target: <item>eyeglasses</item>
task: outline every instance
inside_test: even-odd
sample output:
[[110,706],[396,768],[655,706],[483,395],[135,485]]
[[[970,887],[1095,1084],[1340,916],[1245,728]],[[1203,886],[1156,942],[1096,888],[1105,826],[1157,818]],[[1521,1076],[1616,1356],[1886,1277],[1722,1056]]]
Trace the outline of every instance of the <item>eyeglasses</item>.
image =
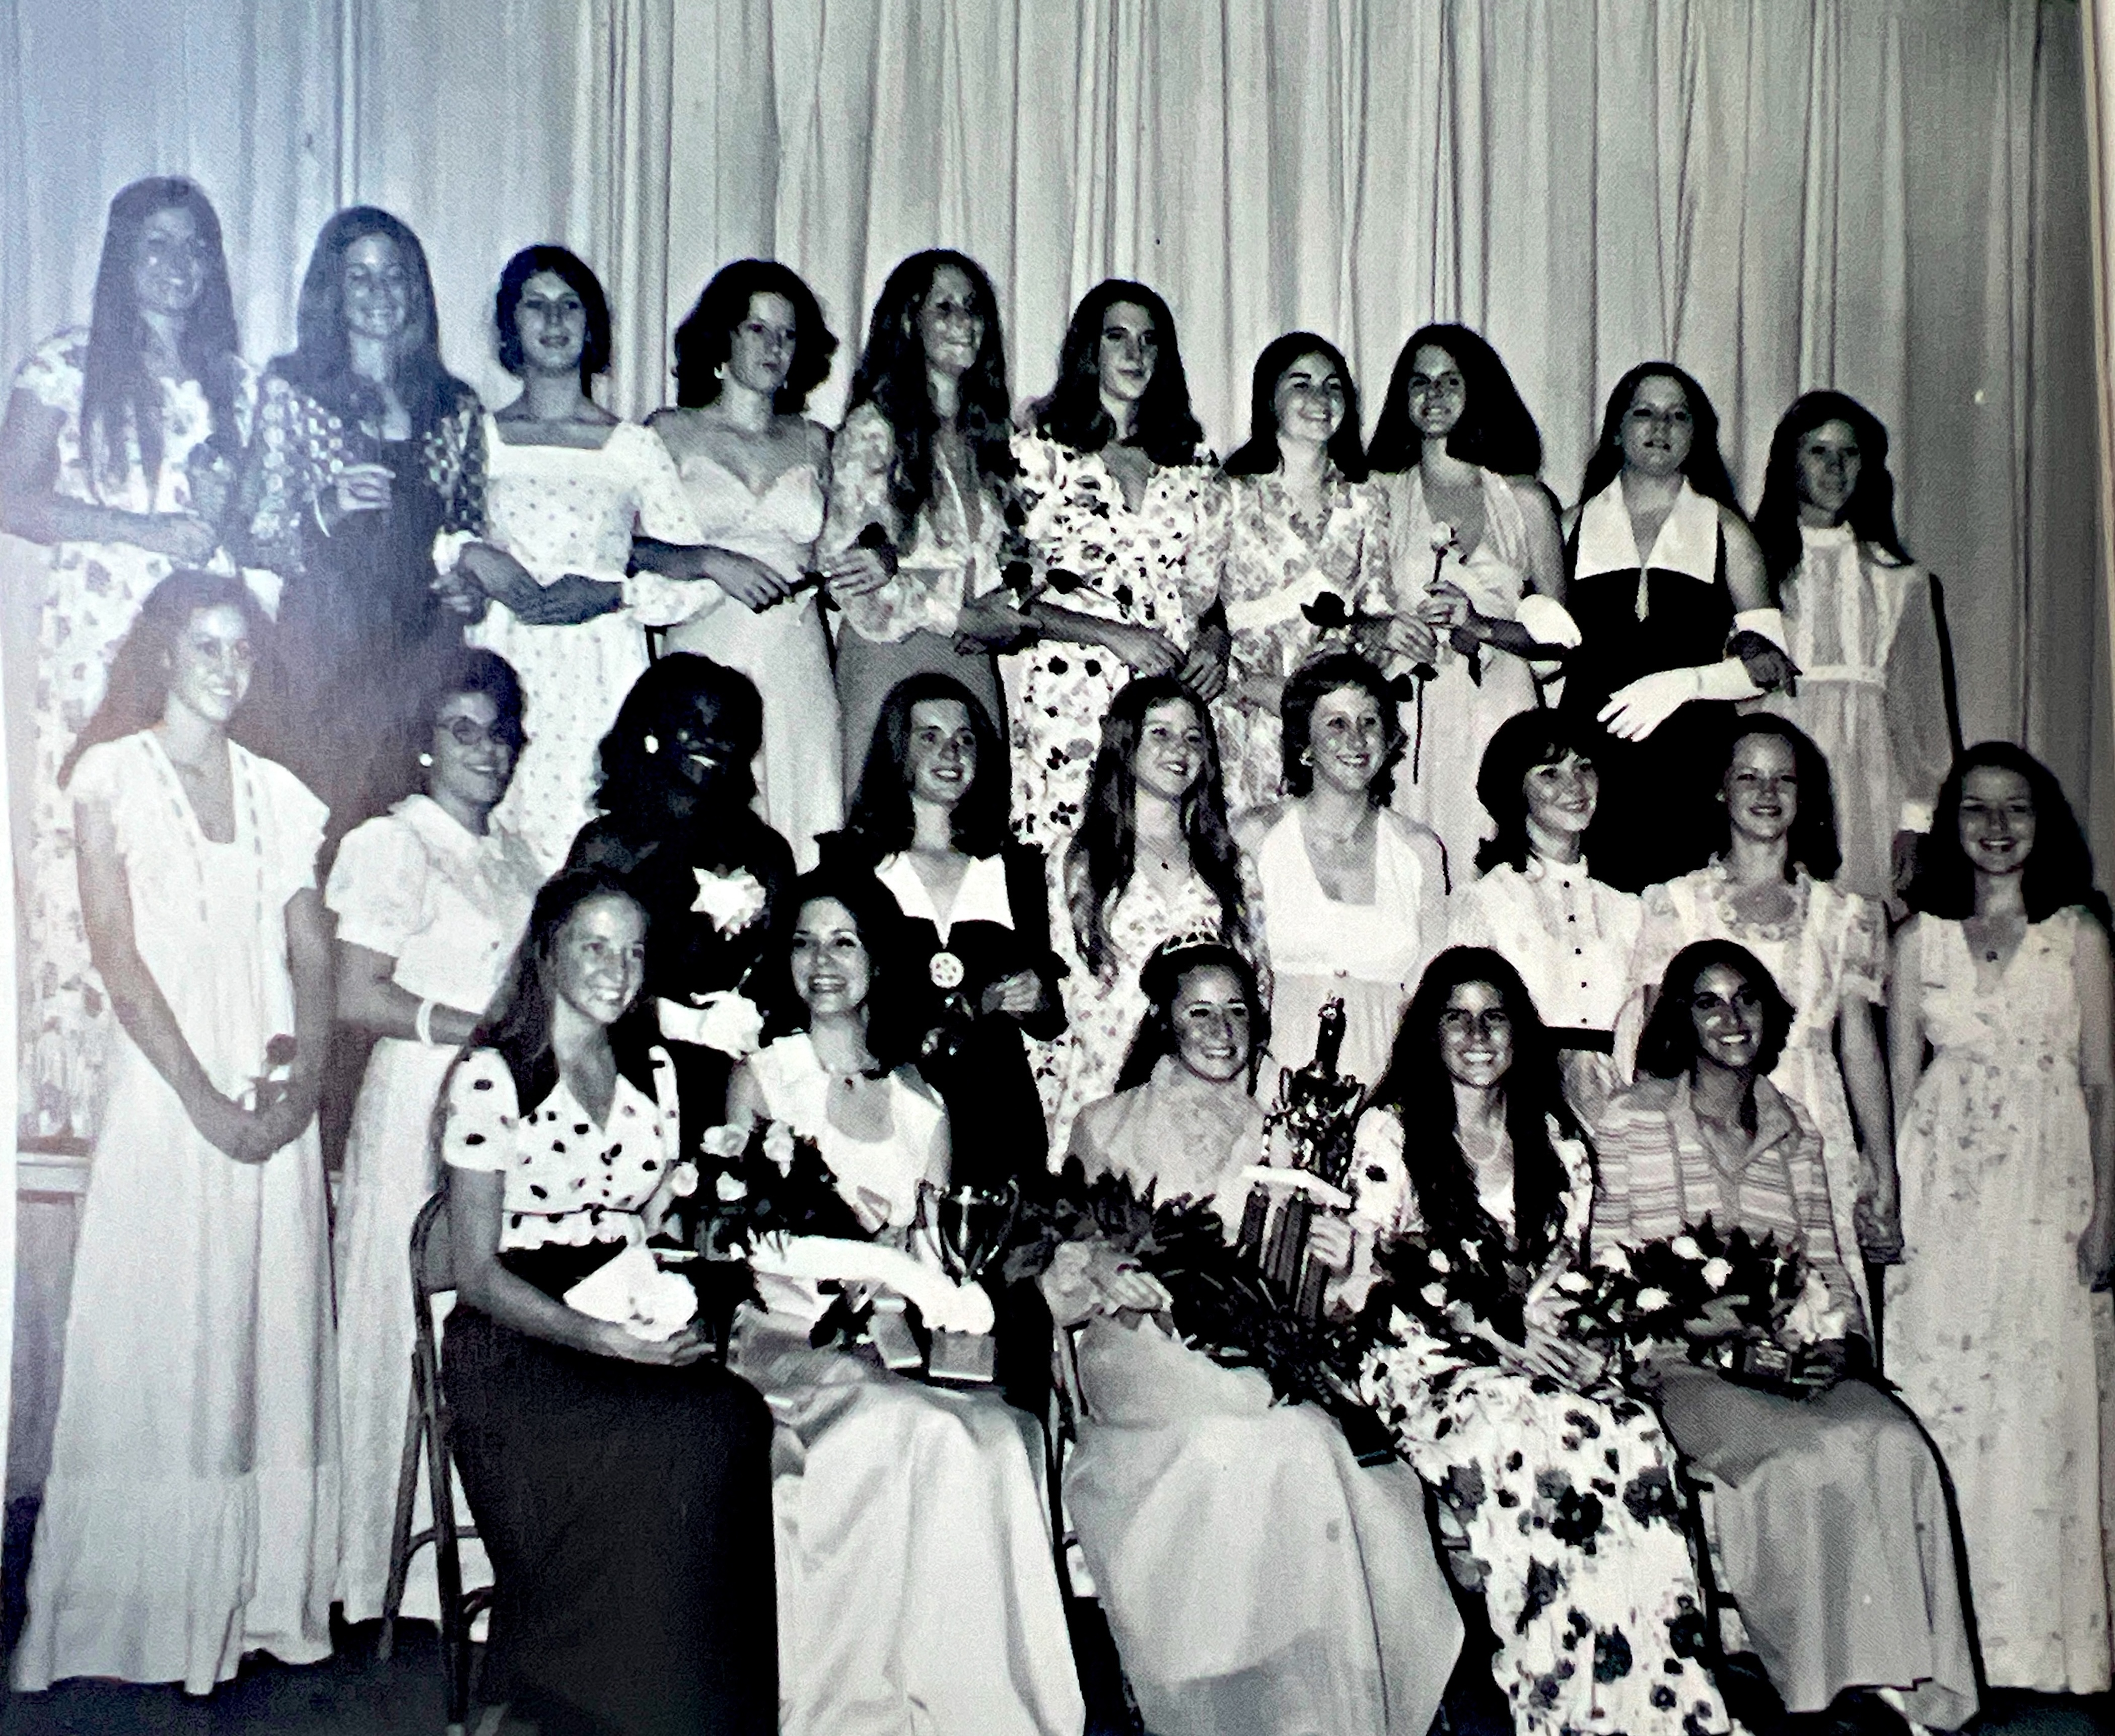
[[490,742],[510,748],[517,748],[523,740],[515,727],[501,721],[489,728],[466,716],[459,715],[437,723],[436,729],[450,736],[461,748],[473,749]]

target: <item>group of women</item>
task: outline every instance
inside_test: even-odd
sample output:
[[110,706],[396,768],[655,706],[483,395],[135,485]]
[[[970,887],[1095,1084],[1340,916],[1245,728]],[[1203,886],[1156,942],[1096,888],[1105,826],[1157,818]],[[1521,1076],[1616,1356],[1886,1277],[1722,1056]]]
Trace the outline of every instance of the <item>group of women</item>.
[[[1344,358],[1312,333],[1275,339],[1256,363],[1248,439],[1220,464],[1191,411],[1172,311],[1143,284],[1105,282],[1081,301],[1048,394],[1016,414],[991,282],[961,254],[915,255],[883,284],[834,435],[803,413],[837,344],[796,273],[750,259],[716,275],[675,338],[676,405],[635,426],[595,403],[610,315],[594,273],[553,246],[508,262],[493,311],[515,402],[490,412],[441,365],[424,253],[397,218],[358,207],[326,223],[301,286],[296,349],[256,376],[240,358],[217,219],[195,185],[158,178],[113,201],[91,317],[24,365],[0,436],[5,526],[51,547],[40,651],[26,1057],[34,1132],[93,1141],[59,1413],[16,1682],[98,1674],[210,1689],[256,1649],[299,1663],[383,1608],[412,1325],[403,1261],[414,1218],[443,1186],[459,1297],[443,1354],[463,1483],[498,1588],[486,1688],[560,1729],[1077,1733],[1085,1717],[1026,1395],[1060,1331],[1085,1406],[1060,1491],[1146,1729],[1422,1736],[1463,1639],[1425,1507],[1434,1494],[1456,1582],[1484,1605],[1516,1723],[1532,1729],[1728,1729],[1680,1470],[1711,1484],[1716,1573],[1787,1709],[1868,1702],[1954,1727],[1985,1683],[2089,1692],[2109,1682],[2092,1297],[2115,1261],[2107,914],[2063,792],[2024,751],[1953,742],[1935,591],[1897,534],[1885,429],[1850,397],[1810,392],[1786,413],[1752,521],[1736,500],[1703,388],[1668,362],[1623,376],[1570,512],[1539,481],[1540,436],[1494,351],[1461,326],[1428,326],[1406,343],[1368,445]],[[1314,1219],[1330,1309],[1381,1320],[1363,1375],[1397,1457],[1362,1467],[1332,1419],[1182,1342],[1137,1251],[1085,1235],[996,1295],[943,1272],[932,1227],[950,1187],[1034,1191],[1062,1160],[1242,1219],[1247,1168],[1288,1160],[1265,1110],[1335,1002],[1363,1100],[1348,1208]],[[1731,1383],[1667,1347],[1615,1360],[1559,1304],[1589,1263],[1711,1220],[1796,1242],[1826,1292],[1811,1323],[1841,1380],[1804,1403]],[[838,1233],[759,1242],[732,1326],[603,1320],[566,1297],[744,1183],[741,1151],[819,1154]],[[1410,1245],[1499,1251],[1511,1325],[1389,1306]],[[999,1383],[963,1389],[905,1377],[875,1353],[907,1306],[932,1326],[998,1332]],[[330,1226],[315,1108],[348,1038],[369,1045]]]

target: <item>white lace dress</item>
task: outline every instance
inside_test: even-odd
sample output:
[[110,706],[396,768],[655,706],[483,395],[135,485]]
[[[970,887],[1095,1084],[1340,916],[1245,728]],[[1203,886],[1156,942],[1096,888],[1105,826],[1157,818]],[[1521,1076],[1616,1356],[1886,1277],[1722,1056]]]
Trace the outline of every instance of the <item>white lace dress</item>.
[[[577,831],[594,815],[599,741],[648,661],[641,618],[626,608],[571,625],[530,626],[496,602],[465,636],[470,643],[493,650],[512,664],[523,683],[528,741],[495,820],[525,840],[548,874],[562,866]],[[568,573],[622,584],[635,530],[671,544],[695,544],[701,539],[668,452],[654,434],[635,424],[617,424],[600,448],[509,443],[489,416],[485,428],[488,535],[546,586]]]
[[2075,1248],[2093,1206],[2093,1158],[2077,1059],[2081,1037],[2076,939],[2089,916],[2073,908],[2030,925],[2013,958],[1986,981],[1957,921],[1914,918],[1925,1030],[1935,1053],[1901,1115],[1897,1155],[1906,1257],[1886,1278],[1886,1371],[1939,1446],[1955,1484],[1985,1673],[1991,1684],[2086,1694],[2105,1690],[2110,1681],[2110,1634],[2099,1518],[2101,1448],[2094,1320],[2108,1304],[2078,1282]]

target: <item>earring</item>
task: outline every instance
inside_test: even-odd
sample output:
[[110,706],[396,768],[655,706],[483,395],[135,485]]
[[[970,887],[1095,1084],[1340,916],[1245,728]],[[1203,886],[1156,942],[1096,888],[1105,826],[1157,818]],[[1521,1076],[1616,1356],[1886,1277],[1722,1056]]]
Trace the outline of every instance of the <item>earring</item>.
[[644,737],[642,745],[645,752],[649,755],[658,755],[660,745],[658,737],[651,733],[648,733]]
[[713,377],[717,379],[723,380],[725,377],[725,363],[719,363],[713,365]]
[[417,756],[419,765],[424,768],[430,768],[434,763],[433,755],[429,752],[421,752]]

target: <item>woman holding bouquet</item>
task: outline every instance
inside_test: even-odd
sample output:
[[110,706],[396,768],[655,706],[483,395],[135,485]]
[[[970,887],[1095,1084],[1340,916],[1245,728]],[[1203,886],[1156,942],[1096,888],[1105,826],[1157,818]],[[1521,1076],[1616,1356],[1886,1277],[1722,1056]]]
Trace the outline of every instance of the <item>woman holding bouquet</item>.
[[[768,1395],[780,1428],[773,1499],[778,1530],[782,1730],[801,1736],[1079,1736],[1085,1721],[1036,1468],[1040,1431],[992,1391],[952,1391],[903,1379],[845,1351],[812,1345],[811,1330],[829,1310],[814,1279],[776,1275],[759,1250],[760,1307],[737,1316],[729,1364]],[[929,1316],[956,1293],[934,1264],[930,1237],[914,1236],[924,1190],[950,1185],[947,1114],[911,1068],[900,913],[872,877],[826,868],[796,883],[775,966],[796,1026],[742,1063],[730,1092],[730,1124],[740,1131],[767,1121],[817,1146],[840,1200],[866,1237],[911,1256],[888,1261]],[[876,1310],[901,1310],[903,1291],[877,1279]]]
[[[1077,1363],[1085,1412],[1064,1477],[1064,1496],[1146,1725],[1158,1736],[1212,1736],[1228,1729],[1275,1736],[1324,1729],[1344,1736],[1413,1736],[1430,1725],[1461,1640],[1460,1620],[1434,1560],[1421,1486],[1406,1465],[1360,1468],[1334,1421],[1314,1404],[1273,1404],[1272,1385],[1257,1370],[1224,1367],[1174,1334],[1169,1293],[1129,1250],[1102,1238],[1062,1244],[1042,1282],[1060,1325],[1078,1328]],[[1231,1238],[1249,1196],[1242,1170],[1264,1160],[1264,1116],[1251,1092],[1268,1027],[1253,967],[1236,950],[1213,941],[1179,940],[1155,952],[1142,973],[1149,1010],[1113,1096],[1089,1105],[1074,1125],[1071,1150],[1088,1181],[1114,1176],[1136,1196],[1208,1203]],[[1342,1217],[1318,1217],[1310,1250],[1342,1264],[1351,1240]]]
[[1493,1668],[1521,1731],[1724,1732],[1730,1723],[1704,1664],[1707,1629],[1668,1445],[1654,1417],[1611,1380],[1603,1355],[1567,1334],[1564,1304],[1580,1282],[1593,1184],[1587,1146],[1560,1085],[1554,1048],[1518,973],[1495,952],[1457,947],[1433,962],[1403,1017],[1389,1068],[1360,1123],[1355,1166],[1360,1224],[1379,1239],[1393,1343],[1369,1353],[1365,1387],[1466,1544],[1457,1575],[1484,1596],[1498,1648]]
[[1820,1712],[1845,1689],[1896,1690],[1910,1718],[1952,1729],[1976,1712],[1977,1687],[1943,1472],[1930,1444],[1903,1406],[1854,1371],[1869,1362],[1859,1299],[1838,1247],[1819,1139],[1805,1109],[1779,1092],[1768,1079],[1791,1031],[1794,1013],[1766,968],[1739,944],[1716,939],[1685,947],[1668,965],[1638,1049],[1641,1083],[1611,1100],[1595,1132],[1599,1175],[1594,1211],[1594,1246],[1603,1251],[1681,1237],[1708,1219],[1721,1234],[1741,1229],[1801,1250],[1814,1280],[1789,1325],[1812,1360],[1847,1371],[1832,1387],[1801,1398],[1736,1384],[1672,1347],[1646,1347],[1638,1370],[1678,1451],[1712,1482],[1718,1572],[1787,1711]]

